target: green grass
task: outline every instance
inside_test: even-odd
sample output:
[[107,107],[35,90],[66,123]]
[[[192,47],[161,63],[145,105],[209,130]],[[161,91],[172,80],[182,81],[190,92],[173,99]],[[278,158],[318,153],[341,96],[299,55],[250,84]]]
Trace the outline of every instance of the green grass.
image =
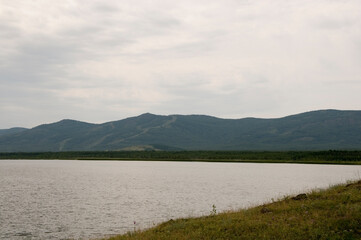
[[360,181],[342,185],[335,186],[326,190],[309,192],[304,199],[296,200],[291,197],[286,197],[279,201],[248,209],[235,212],[229,212],[197,218],[192,218],[172,220],[168,221],[150,229],[142,231],[130,232],[124,235],[109,238],[109,240],[138,240],[163,239],[178,240],[193,239],[210,240],[223,239],[227,240],[238,239],[272,239],[276,240],[283,239],[295,240],[322,239],[328,240],[345,239],[361,239],[361,179]]

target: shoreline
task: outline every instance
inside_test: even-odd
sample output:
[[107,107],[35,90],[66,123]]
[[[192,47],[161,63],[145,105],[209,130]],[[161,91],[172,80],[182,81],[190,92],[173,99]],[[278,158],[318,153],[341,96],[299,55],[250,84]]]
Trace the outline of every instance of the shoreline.
[[0,159],[12,160],[19,159],[27,160],[36,159],[78,160],[99,161],[168,161],[191,162],[202,162],[253,163],[279,163],[312,164],[361,165],[361,151],[351,150],[326,150],[322,151],[80,151],[58,152],[0,152]]
[[190,218],[172,219],[149,229],[137,230],[113,237],[102,238],[105,240],[160,239],[202,239],[206,240],[211,239],[308,239],[361,239],[361,228],[359,227],[361,222],[361,180],[344,183],[328,187],[327,189],[315,190],[294,196],[287,196],[279,200],[253,207],[239,210],[220,213],[211,212],[209,216]]
[[58,158],[52,158],[48,159],[42,158],[14,158],[10,159],[4,158],[0,158],[0,161],[5,160],[14,160],[12,161],[21,160],[58,160],[65,161],[69,160],[80,161],[128,161],[135,162],[139,161],[148,162],[194,162],[203,163],[201,162],[208,163],[253,163],[284,164],[310,164],[333,165],[361,165],[361,161],[337,161],[315,160],[306,160],[302,161],[294,160],[264,160],[262,159],[258,160],[236,159],[232,160],[226,159],[158,159],[156,158],[152,159],[146,158],[148,159],[138,158],[140,159],[130,158]]
[[[241,160],[213,159],[123,159],[111,158],[107,159],[103,158],[78,158],[80,159],[75,159],[73,160],[86,161],[148,161],[153,162],[151,161],[164,162],[195,162],[218,163],[268,163],[283,164],[281,163],[288,164],[316,164],[337,165],[361,165],[361,161],[321,161],[323,160],[315,161],[304,161],[282,160],[247,160],[239,159]],[[62,160],[63,159],[58,159],[58,160]]]

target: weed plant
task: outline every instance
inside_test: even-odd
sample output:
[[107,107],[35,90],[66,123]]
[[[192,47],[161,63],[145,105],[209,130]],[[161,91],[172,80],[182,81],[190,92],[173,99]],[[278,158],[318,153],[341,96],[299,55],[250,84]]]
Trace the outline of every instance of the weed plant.
[[335,186],[325,190],[311,192],[293,197],[286,197],[282,200],[247,209],[234,212],[229,212],[217,214],[214,205],[214,214],[205,217],[181,219],[168,221],[148,230],[132,232],[127,234],[111,238],[108,240],[154,240],[158,239],[181,240],[191,239],[212,240],[218,239],[231,240],[251,239],[280,240],[310,240],[314,239],[329,240],[346,240],[361,239],[361,179],[360,181],[342,185]]

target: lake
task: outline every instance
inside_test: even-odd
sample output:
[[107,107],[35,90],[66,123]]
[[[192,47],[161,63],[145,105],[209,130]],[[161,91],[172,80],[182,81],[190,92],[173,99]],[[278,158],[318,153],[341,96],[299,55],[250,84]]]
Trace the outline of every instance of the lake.
[[308,191],[315,188],[324,188],[337,183],[343,183],[348,180],[360,178],[361,166],[333,165],[276,164],[244,163],[164,162],[124,161],[82,161],[60,160],[0,160],[0,239],[92,239],[149,227],[166,220],[183,217],[209,215],[214,204],[218,212],[252,206],[288,195]]

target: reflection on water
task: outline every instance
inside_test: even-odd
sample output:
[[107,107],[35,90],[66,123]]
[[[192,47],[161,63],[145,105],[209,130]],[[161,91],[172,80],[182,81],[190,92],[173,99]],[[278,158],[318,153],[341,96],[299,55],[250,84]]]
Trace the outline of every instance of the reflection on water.
[[81,239],[94,238],[131,231],[135,228],[149,227],[159,222],[175,218],[210,214],[214,203],[218,212],[231,209],[236,209],[253,205],[289,194],[296,193],[317,187],[328,187],[329,185],[360,177],[361,166],[349,166],[286,164],[221,163],[173,162],[122,162],[100,161],[37,160],[1,160],[0,165],[0,239]]

